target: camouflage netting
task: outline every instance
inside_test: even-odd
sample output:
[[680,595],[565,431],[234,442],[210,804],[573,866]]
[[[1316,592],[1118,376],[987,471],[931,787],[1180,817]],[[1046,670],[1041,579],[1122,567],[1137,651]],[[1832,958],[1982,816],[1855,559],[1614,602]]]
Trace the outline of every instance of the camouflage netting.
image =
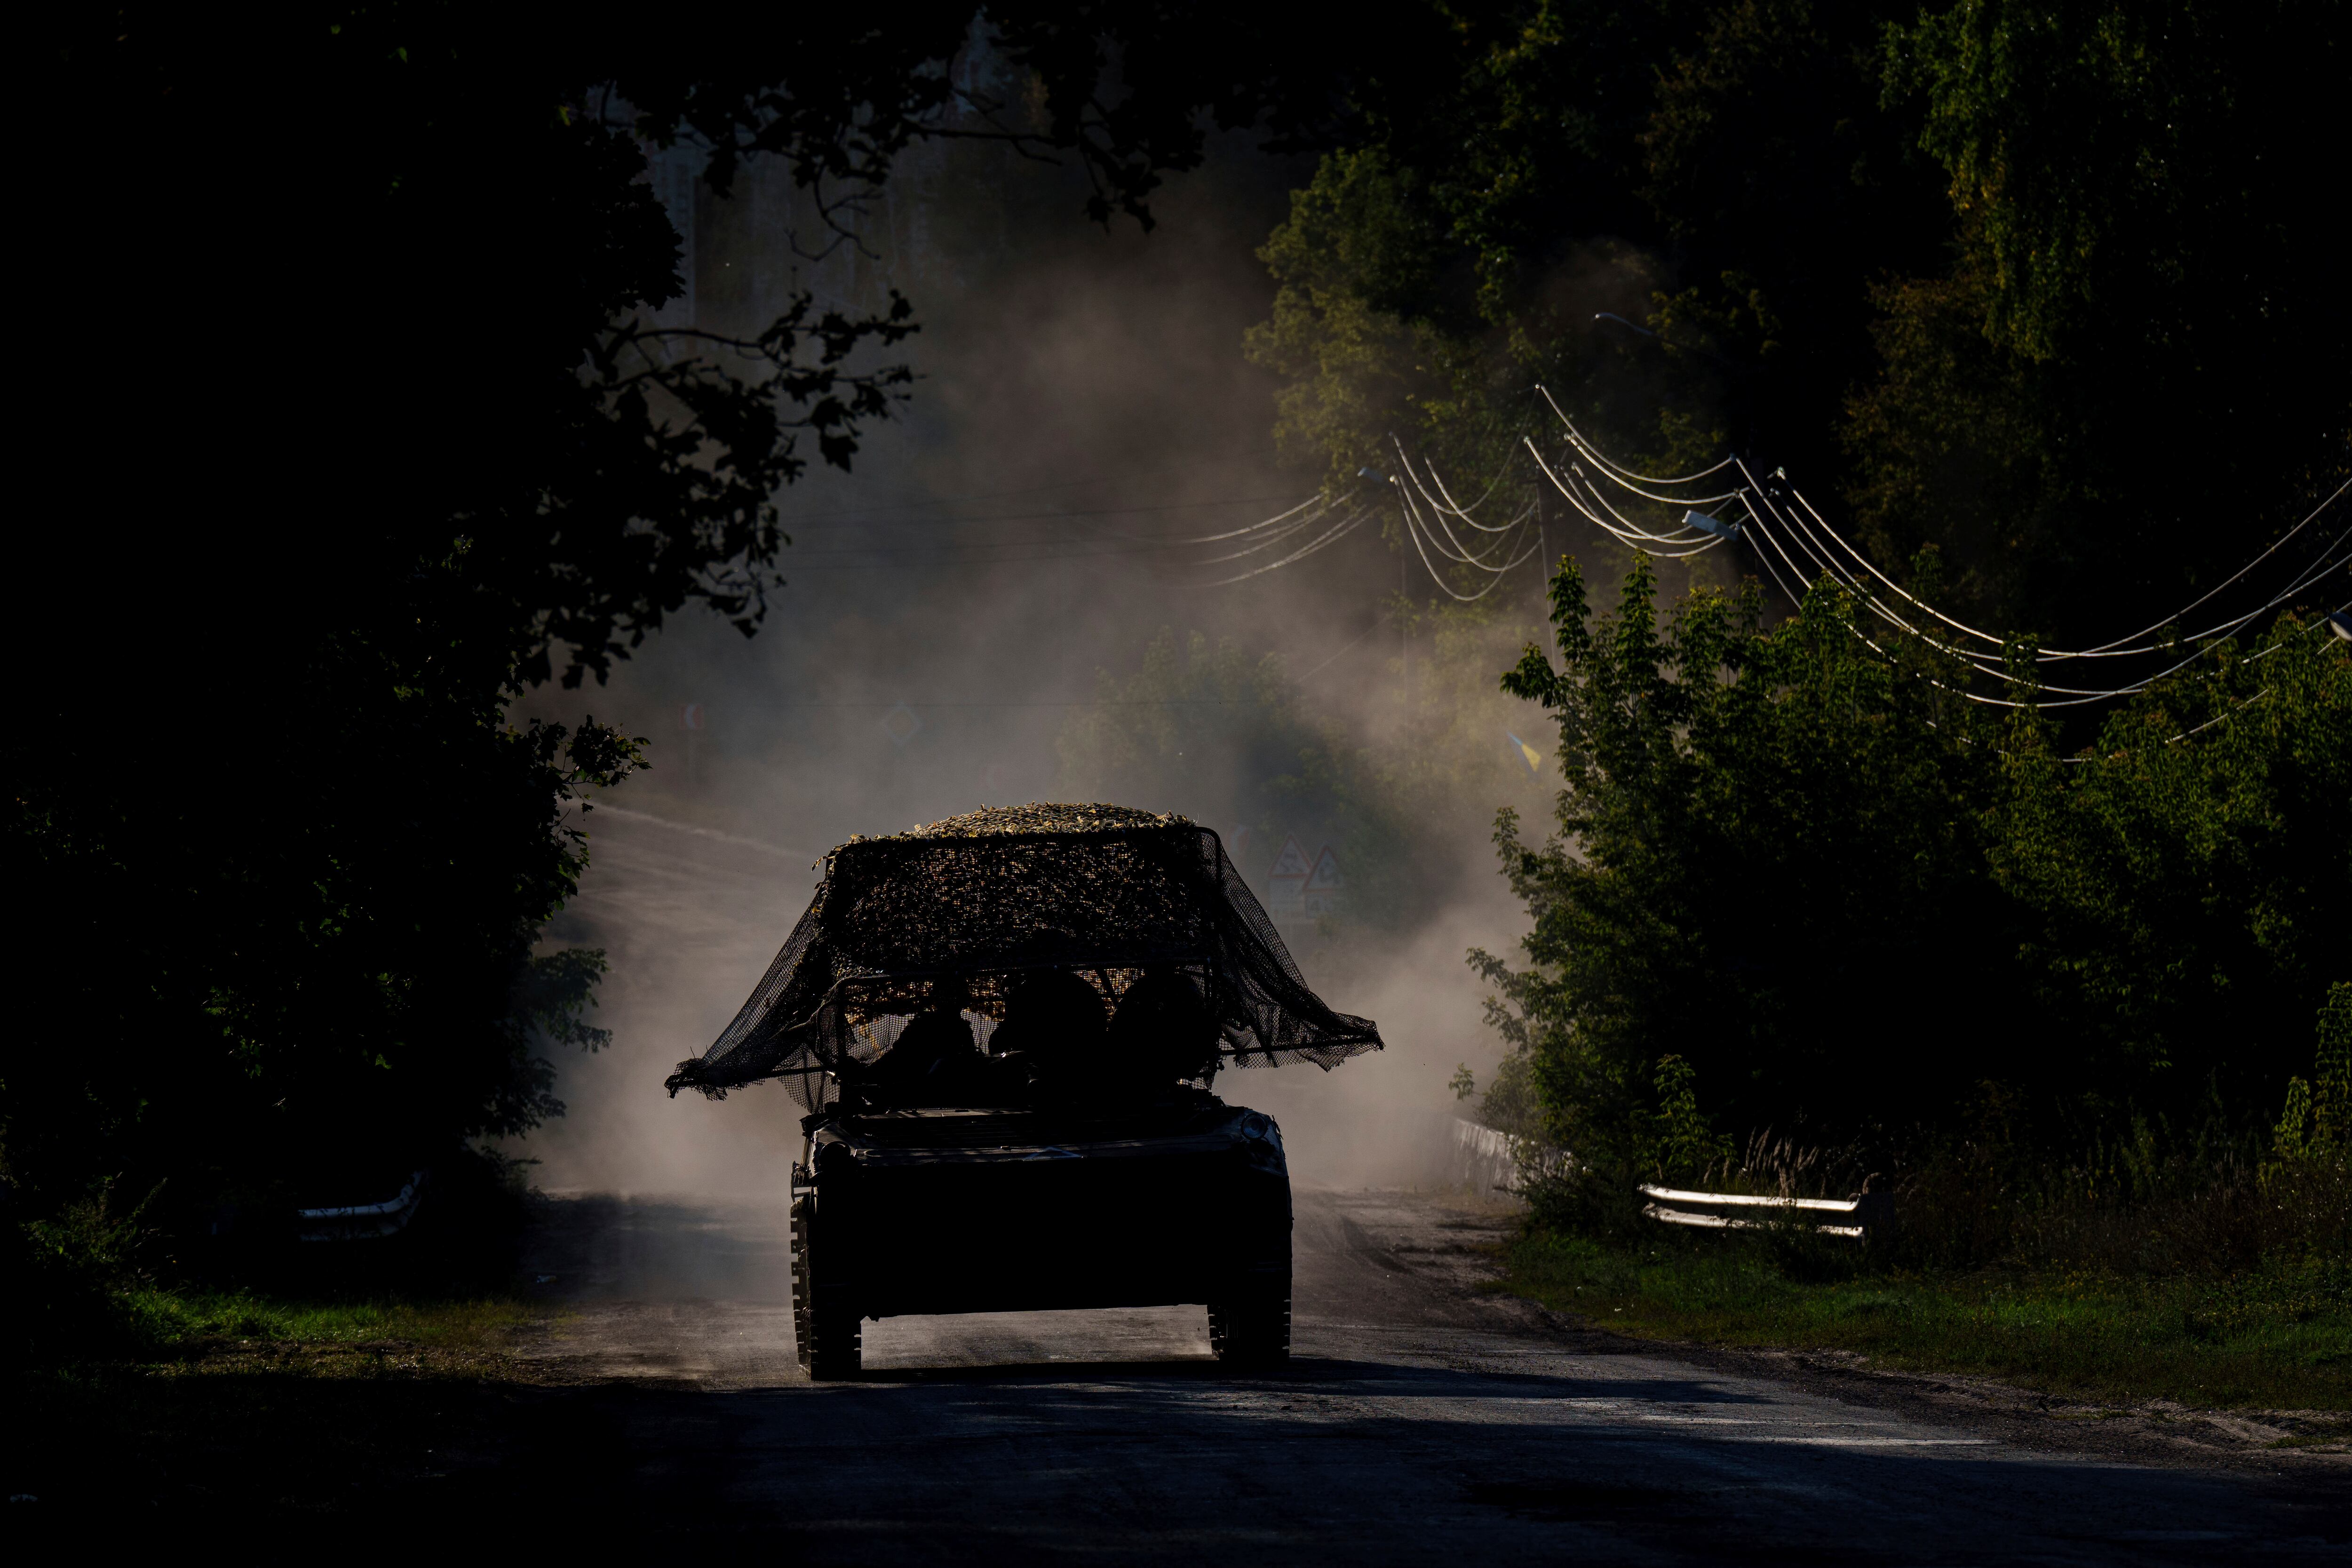
[[814,1110],[838,1097],[837,1068],[879,1055],[908,1016],[921,1010],[934,978],[958,974],[971,986],[972,1013],[1001,1018],[1008,984],[1027,970],[1076,969],[1114,995],[1148,965],[1178,967],[1197,978],[1221,1026],[1220,1056],[1237,1067],[1310,1061],[1326,1068],[1382,1043],[1371,1021],[1333,1012],[1307,988],[1268,917],[1224,854],[1218,835],[1186,819],[1108,805],[1034,805],[978,811],[890,837],[854,838],[827,856],[817,894],[759,985],[717,1042],[667,1079],[671,1094],[689,1086],[712,1095],[763,1079],[784,1078],[796,1099]]

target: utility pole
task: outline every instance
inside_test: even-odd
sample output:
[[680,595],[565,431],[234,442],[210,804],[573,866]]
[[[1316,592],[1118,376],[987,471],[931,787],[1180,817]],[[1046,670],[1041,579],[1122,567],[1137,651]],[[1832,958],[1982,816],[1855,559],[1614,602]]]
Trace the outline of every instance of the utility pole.
[[1412,542],[1409,534],[1411,524],[1407,518],[1399,479],[1395,476],[1383,476],[1369,467],[1360,467],[1358,477],[1382,479],[1399,492],[1400,611],[1401,680],[1400,707],[1410,705],[1409,561],[1405,553],[1406,546]]

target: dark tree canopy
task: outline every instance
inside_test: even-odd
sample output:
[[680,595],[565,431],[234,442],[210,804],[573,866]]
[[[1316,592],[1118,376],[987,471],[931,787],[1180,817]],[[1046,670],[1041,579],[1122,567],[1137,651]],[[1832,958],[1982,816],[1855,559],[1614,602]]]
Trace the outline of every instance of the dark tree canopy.
[[[9,1183],[50,1203],[110,1176],[142,1192],[168,1173],[185,1202],[341,1163],[404,1160],[421,1144],[525,1127],[554,1110],[541,1049],[578,1034],[593,959],[530,961],[539,929],[571,891],[582,852],[555,816],[570,790],[625,774],[635,751],[611,729],[510,728],[507,702],[539,681],[591,677],[698,602],[752,631],[779,580],[778,491],[817,459],[845,468],[908,379],[889,351],[916,328],[903,300],[860,310],[807,301],[740,341],[656,327],[651,311],[678,292],[678,239],[645,181],[646,144],[699,139],[715,191],[750,157],[780,157],[832,201],[871,189],[908,139],[931,133],[975,7],[730,8],[654,26],[641,10],[413,5],[55,7],[26,24],[25,97],[53,150],[18,175],[49,265],[19,350],[37,388],[28,441],[50,475],[18,531],[26,694],[9,743],[23,900],[44,913],[23,960],[46,984],[11,1052],[0,1133]],[[1190,107],[1101,109],[1103,44],[1086,19],[1045,8],[1002,19],[1009,50],[1034,62],[1046,111],[982,104],[962,132],[1079,150],[1097,177],[1100,213],[1142,212],[1157,170],[1200,155]]]
[[[1258,349],[1292,379],[1288,424],[1342,473],[1391,429],[1465,461],[1509,448],[1541,377],[1640,453],[1739,442],[1840,489],[1890,572],[1937,546],[1960,598],[2004,626],[2061,633],[2212,583],[2344,471],[2352,334],[2333,236],[2342,5],[1958,1],[1938,9],[1850,0],[1621,6],[1591,0],[1277,13],[1221,3],[991,5],[984,24],[1027,89],[1016,102],[950,101],[979,6],[724,7],[656,25],[640,10],[416,4],[50,6],[23,26],[23,97],[42,140],[18,170],[41,293],[19,315],[39,489],[17,510],[24,698],[11,732],[12,849],[39,924],[23,963],[47,983],[13,1049],[0,1113],[7,1181],[48,1201],[107,1175],[220,1191],[338,1151],[521,1127],[551,1110],[540,1043],[567,1033],[593,964],[535,973],[530,950],[582,863],[551,814],[562,793],[634,765],[625,736],[509,727],[508,702],[539,681],[594,677],[691,605],[757,627],[784,559],[775,496],[814,460],[845,466],[902,391],[917,300],[800,306],[730,342],[652,324],[678,287],[677,238],[643,180],[647,144],[692,141],[721,193],[749,158],[778,158],[828,201],[855,204],[919,137],[991,138],[1086,168],[1097,221],[1145,220],[1160,179],[1201,162],[1209,127],[1255,126],[1269,145],[1327,154],[1268,256],[1284,292]],[[1661,336],[1600,335],[1595,288]]]
[[[1935,546],[1955,603],[2003,626],[2080,643],[2174,610],[2244,563],[2342,480],[2352,439],[2352,299],[2337,279],[2335,205],[2347,29],[2342,5],[2165,4],[1752,0],[1696,5],[1528,4],[1408,9],[1396,27],[1340,30],[1328,157],[1265,253],[1284,288],[1257,351],[1287,382],[1284,435],[1346,485],[1395,432],[1465,473],[1498,473],[1536,420],[1530,384],[1541,381],[1622,453],[1681,471],[1696,453],[1738,447],[1843,509],[1890,574]],[[1606,310],[1656,334],[1595,321]]]
[[[1717,1163],[1780,1139],[1835,1154],[1864,1173],[1914,1171],[1968,1138],[2085,1163],[2123,1142],[2221,1145],[2271,1128],[2290,1078],[2311,1070],[2314,1022],[2344,982],[2352,927],[2337,891],[2352,873],[2352,832],[2336,804],[2352,785],[2352,648],[2311,622],[2285,616],[2256,646],[2225,641],[2108,715],[2095,747],[2067,757],[2032,709],[2000,716],[1958,696],[1942,654],[1879,632],[1891,658],[1857,637],[1858,605],[1825,582],[1790,620],[1766,629],[1757,595],[1694,594],[1661,621],[1644,561],[1627,578],[1613,612],[1595,616],[1573,563],[1552,579],[1553,648],[1530,647],[1505,681],[1558,718],[1562,793],[1539,840],[1507,814],[1496,834],[1505,875],[1529,910],[1520,966],[1475,953],[1498,994],[1488,1009],[1539,1089],[1552,1137],[1580,1154],[1579,1196],[1595,1220],[1626,1213],[1633,1180],[1697,1183]],[[1677,1099],[1728,1141],[1677,1136]]]

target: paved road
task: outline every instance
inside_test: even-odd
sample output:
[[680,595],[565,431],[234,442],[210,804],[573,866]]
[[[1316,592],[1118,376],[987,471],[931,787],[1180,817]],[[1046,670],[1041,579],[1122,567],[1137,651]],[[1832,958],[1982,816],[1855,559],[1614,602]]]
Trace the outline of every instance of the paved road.
[[1499,1221],[1400,1194],[1303,1192],[1298,1203],[1296,1360],[1284,1376],[1239,1380],[1211,1361],[1199,1309],[894,1320],[867,1326],[867,1379],[850,1384],[807,1383],[792,1358],[779,1216],[773,1210],[583,1201],[562,1210],[538,1256],[574,1314],[546,1352],[647,1396],[607,1401],[617,1487],[647,1544],[712,1535],[775,1542],[794,1563],[1119,1562],[1509,1563],[1843,1562],[2118,1563],[2347,1560],[2352,1535],[2343,1491],[2315,1471],[2298,1480],[2152,1468],[2026,1451],[1978,1426],[1903,1414],[1559,1328],[1529,1307],[1478,1291]]
[[[1867,1380],[1778,1374],[1751,1359],[1675,1357],[1557,1324],[1526,1304],[1482,1292],[1500,1222],[1398,1194],[1300,1190],[1295,1361],[1283,1377],[1236,1380],[1210,1359],[1201,1309],[896,1320],[866,1327],[866,1381],[812,1385],[793,1358],[782,1212],[772,1206],[581,1197],[552,1205],[534,1269],[571,1313],[546,1353],[570,1387],[538,1406],[537,1463],[489,1489],[547,1498],[543,1517],[655,1550],[710,1537],[782,1546],[790,1563],[1122,1562],[1587,1562],[2139,1563],[2347,1560],[2352,1471],[2303,1468],[2284,1476],[2157,1468],[2039,1449],[2032,1428],[1875,1394]],[[564,1067],[574,1114],[534,1143],[542,1179],[580,1188],[771,1193],[791,1154],[789,1109],[744,1095],[721,1104],[665,1100],[650,1086],[721,1026],[805,900],[809,876],[798,861],[617,813],[599,817],[598,859],[562,938],[608,946],[615,967],[599,1020],[618,1031],[614,1049]],[[1294,1167],[1335,1179],[1328,1148],[1317,1165],[1293,1116]],[[1235,1078],[1241,1099],[1269,1086]]]

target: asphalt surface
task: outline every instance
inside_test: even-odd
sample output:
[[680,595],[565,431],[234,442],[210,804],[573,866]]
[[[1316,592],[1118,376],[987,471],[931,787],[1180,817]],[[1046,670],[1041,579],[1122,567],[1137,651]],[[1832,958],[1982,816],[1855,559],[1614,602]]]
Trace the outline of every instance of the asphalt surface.
[[[1220,1089],[1289,1117],[1297,1201],[1294,1361],[1281,1376],[1232,1377],[1210,1355],[1202,1308],[899,1319],[866,1324],[865,1379],[812,1384],[793,1357],[781,1184],[799,1141],[782,1100],[667,1101],[650,1086],[724,1023],[804,903],[812,879],[801,858],[614,812],[598,816],[597,860],[559,938],[605,946],[614,962],[599,1022],[616,1028],[614,1047],[564,1068],[573,1114],[534,1142],[544,1182],[574,1194],[548,1206],[530,1265],[561,1318],[538,1353],[562,1389],[518,1410],[537,1423],[524,1468],[488,1487],[486,1500],[536,1494],[562,1549],[596,1540],[635,1555],[709,1543],[780,1549],[787,1563],[2136,1563],[2352,1561],[2352,1467],[2291,1457],[2198,1460],[2179,1444],[2120,1441],[2114,1424],[2054,1422],[2026,1395],[1940,1398],[1884,1380],[1810,1371],[1795,1359],[1651,1347],[1554,1317],[1492,1289],[1506,1218],[1409,1193],[1332,1189],[1347,1141],[1393,1141],[1351,1114],[1319,1133],[1241,1074]],[[598,1197],[614,1190],[751,1194],[751,1202]]]
[[793,1359],[779,1211],[583,1199],[558,1208],[536,1256],[569,1315],[540,1352],[643,1397],[608,1400],[613,1487],[628,1492],[638,1541],[758,1540],[807,1563],[1116,1562],[1604,1563],[2122,1563],[2348,1560],[2352,1473],[2272,1476],[2132,1464],[2019,1447],[1982,1423],[1932,1418],[1566,1327],[1536,1309],[1485,1290],[1502,1221],[1409,1194],[1304,1192],[1297,1200],[1295,1357],[1282,1375],[1235,1378],[1210,1357],[1200,1308],[899,1319],[866,1324],[866,1377],[852,1384],[811,1384]]

